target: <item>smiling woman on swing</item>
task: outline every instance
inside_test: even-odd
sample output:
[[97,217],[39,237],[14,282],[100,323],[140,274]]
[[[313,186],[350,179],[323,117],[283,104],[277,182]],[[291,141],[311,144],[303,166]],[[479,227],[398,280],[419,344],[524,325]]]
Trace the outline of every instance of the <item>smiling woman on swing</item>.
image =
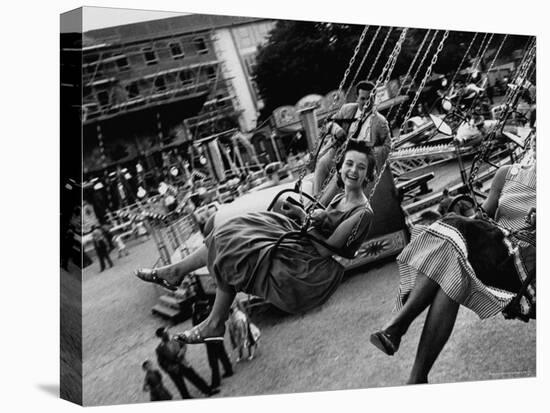
[[[276,243],[280,236],[291,231],[298,231],[308,214],[301,208],[285,199],[282,212],[258,212],[241,215],[213,228],[206,236],[204,245],[178,263],[155,269],[139,269],[135,275],[145,281],[159,284],[174,290],[186,274],[207,265],[217,284],[216,295],[211,313],[205,321],[180,335],[180,339],[190,344],[223,339],[230,307],[237,292],[241,291],[261,297],[287,313],[304,312],[325,302],[340,284],[344,271],[343,267],[332,258],[333,252],[307,237],[286,239],[276,248]],[[365,238],[371,223],[373,212],[363,191],[364,186],[372,180],[375,162],[370,148],[363,143],[349,140],[338,175],[345,192],[335,196],[326,210],[315,210],[311,215],[309,233],[336,249],[357,249]]]
[[536,249],[534,242],[536,231],[536,165],[533,145],[530,162],[501,167],[494,177],[489,195],[482,207],[489,216],[495,219],[496,223],[483,219],[473,219],[451,214],[434,223],[416,236],[397,258],[401,277],[396,306],[397,311],[383,329],[371,335],[370,342],[388,355],[393,355],[398,349],[402,338],[411,324],[425,309],[429,307],[408,384],[428,383],[428,374],[452,332],[460,305],[467,307],[483,319],[502,313],[507,318],[517,318],[527,321],[535,316],[535,273]]

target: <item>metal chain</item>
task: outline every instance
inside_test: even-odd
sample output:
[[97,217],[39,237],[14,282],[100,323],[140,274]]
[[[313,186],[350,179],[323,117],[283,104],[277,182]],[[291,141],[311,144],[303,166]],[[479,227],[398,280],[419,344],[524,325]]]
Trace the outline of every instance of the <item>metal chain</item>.
[[461,68],[473,45],[475,41],[475,40],[479,33],[477,32],[476,32],[473,37],[461,61],[450,82],[449,86],[452,87]]
[[[433,67],[437,61],[438,57],[449,34],[449,31],[445,31],[445,32],[432,58],[430,65],[427,70],[422,81],[420,86],[417,91],[410,105],[405,120],[409,117],[419,97],[421,92],[425,86],[427,79],[430,77]],[[380,171],[377,175],[375,179],[374,184],[369,193],[368,198],[370,200],[374,194],[377,187],[388,162],[385,162],[382,166]],[[393,149],[395,140],[391,139],[390,142],[390,154]],[[399,133],[399,137],[403,130],[403,123],[401,127]]]
[[480,168],[480,161],[486,157],[490,148],[490,144],[492,139],[501,125],[503,125],[507,118],[512,104],[524,83],[527,78],[527,74],[533,62],[535,55],[536,48],[533,44],[529,50],[514,78],[514,82],[525,75],[520,85],[519,85],[514,89],[510,89],[505,96],[505,108],[502,112],[496,124],[491,133],[487,134],[481,145],[481,149],[476,155],[472,163],[470,175],[468,179],[468,188],[470,191],[477,210],[484,219],[498,226],[498,227],[506,229],[509,233],[513,231],[496,223],[486,212],[478,202],[473,189],[474,187],[474,183]]
[[368,24],[364,29],[362,33],[354,50],[354,52],[350,60],[347,68],[341,81],[339,85],[338,91],[339,93],[334,95],[333,102],[331,108],[336,104],[339,94],[343,91],[345,83],[351,71],[351,69],[355,61],[357,55],[365,38],[367,32],[369,28]]
[[[488,75],[492,69],[495,63],[497,58],[501,51],[505,42],[508,37],[508,34],[506,34],[503,39],[493,58],[489,67],[486,72],[487,73],[487,77],[486,80],[488,80]],[[484,86],[483,84],[482,87]]]
[[[482,44],[480,45],[480,49],[477,56],[476,57],[474,67],[470,74],[469,74],[465,83],[464,86],[467,86],[468,84],[471,80],[473,76],[473,74],[477,69],[481,60],[485,54],[489,45],[493,38],[494,34],[491,34],[486,44],[484,46],[484,41],[487,36],[487,32],[482,40]],[[460,95],[457,100],[456,107],[458,108],[464,96],[465,95]]]
[[[415,95],[410,104],[406,115],[404,119],[406,120],[410,117],[418,99],[428,79],[431,75],[434,66],[437,61],[439,55],[449,34],[448,30],[444,32],[444,33],[431,60],[430,64],[422,80],[420,85],[415,94]],[[405,121],[401,125],[397,138],[399,138],[403,132],[404,125]]]
[[380,27],[379,25],[365,53],[352,80],[349,85],[347,90],[345,94],[346,99],[347,98],[364,64],[368,55],[374,44],[375,40],[377,37],[381,29],[381,25]]
[[[372,106],[376,92],[376,89],[383,80],[385,86],[390,78],[392,72],[394,68],[408,30],[407,28],[404,28],[390,56],[390,58],[383,69],[370,96]],[[346,242],[346,247],[349,247],[354,240],[355,240],[363,219],[367,210],[363,210],[358,221],[354,226],[351,233]],[[379,172],[376,176],[371,189],[366,199],[370,202],[370,201],[381,179],[387,163],[387,159],[381,167]],[[390,140],[390,153],[393,148]],[[362,115],[364,114],[365,108],[364,106]]]
[[[400,83],[396,96],[400,96],[404,83],[408,78],[420,54],[421,50],[422,50],[431,31],[431,29],[428,29],[408,69],[408,70],[403,78],[404,81]],[[388,112],[387,119],[390,119],[390,114],[392,113],[394,106],[392,106]],[[392,128],[395,120],[395,114],[392,119],[390,129]],[[399,109],[401,106],[399,104]]]
[[[415,72],[415,73],[411,79],[406,92],[404,93],[408,96],[412,87],[414,84],[422,66],[423,66],[425,60],[428,54],[428,53],[432,46],[438,33],[440,32],[437,29],[434,33],[432,38]],[[404,103],[404,101],[402,101],[399,106],[395,116],[396,120],[397,119],[400,113]]]
[[[482,83],[479,87],[485,88],[486,83],[488,80],[488,75],[493,67],[500,52],[508,36],[508,34],[506,34],[503,39],[498,48],[493,58],[491,63],[486,71],[486,76]],[[467,117],[470,117],[470,114],[473,112],[477,102],[481,96],[480,94],[477,94],[474,98],[467,113]]]
[[390,35],[393,30],[393,27],[390,27],[385,37],[376,57],[374,62],[371,67],[366,77],[367,81],[370,77],[374,69],[377,64],[383,50],[388,40]]
[[[338,91],[334,94],[333,101],[330,108],[331,109],[335,106],[337,101],[343,90],[347,77],[348,77],[352,67],[370,26],[366,25],[361,34],[352,56],[345,71],[344,75],[339,85]],[[317,153],[322,140],[321,137],[328,133],[327,126],[328,121],[328,117],[327,117],[321,129],[319,136],[316,140],[316,144],[314,150],[309,152],[309,157],[310,161],[313,161],[314,154]],[[307,164],[304,164],[304,166],[300,172],[298,180],[300,189],[301,187],[301,183],[305,176],[307,168]]]
[[[392,70],[395,65],[395,61],[399,53],[407,31],[406,27],[402,32],[400,37],[381,73],[374,87],[369,96],[370,104],[371,107],[376,95],[376,89],[384,79],[385,75],[390,73],[388,71],[391,65]],[[339,145],[339,147],[333,159],[331,168],[327,176],[321,186],[321,189],[314,198],[315,199],[314,204],[317,204],[324,194],[326,192],[328,184],[336,172],[337,166],[342,158],[346,148],[345,144]],[[310,208],[309,212],[306,215],[302,229],[302,230],[306,230],[309,225],[314,208]],[[354,227],[350,236],[346,244],[348,247],[356,234],[361,220],[359,220],[358,224]],[[366,108],[368,106],[366,102],[361,113],[360,119],[364,116]],[[378,176],[378,182],[380,179]]]
[[[449,31],[446,31],[443,36],[433,57],[426,73],[419,88],[416,93],[414,98],[410,105],[407,117],[411,115],[412,109],[417,101],[421,91],[424,87],[427,80],[431,74],[432,69],[435,64],[442,49],[445,41],[448,37]],[[382,177],[384,171],[389,161],[386,161],[382,166],[380,171],[377,175],[374,182],[373,186],[370,191],[368,197],[369,202],[374,194],[377,187]],[[363,211],[361,216],[357,224],[353,227],[352,233],[348,239],[346,244],[348,247],[354,241],[360,225],[364,215],[367,211]],[[390,154],[393,149],[393,145],[394,141],[390,139]],[[400,135],[401,134],[403,126],[402,126],[400,131]]]

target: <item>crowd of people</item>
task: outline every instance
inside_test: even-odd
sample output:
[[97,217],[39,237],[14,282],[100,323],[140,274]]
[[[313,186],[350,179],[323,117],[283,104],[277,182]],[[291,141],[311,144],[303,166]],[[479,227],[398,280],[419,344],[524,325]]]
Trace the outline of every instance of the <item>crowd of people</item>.
[[[386,162],[390,146],[390,133],[386,119],[373,108],[368,97],[374,85],[362,81],[357,87],[357,102],[343,105],[328,127],[330,136],[321,154],[314,178],[314,191],[328,197],[327,208],[309,211],[291,200],[283,201],[280,212],[259,212],[243,214],[216,226],[213,219],[205,225],[205,242],[203,246],[177,263],[158,268],[136,270],[136,277],[174,290],[187,274],[206,265],[216,281],[217,289],[213,305],[206,307],[199,317],[193,318],[193,327],[172,337],[163,332],[163,340],[173,345],[175,355],[187,344],[207,344],[210,366],[221,361],[227,375],[229,371],[223,343],[227,321],[231,320],[230,334],[255,342],[252,326],[242,327],[240,309],[232,305],[237,292],[242,291],[264,299],[287,313],[303,313],[327,301],[341,282],[344,268],[331,257],[335,251],[355,251],[367,237],[374,215],[366,194],[371,184]],[[502,313],[524,320],[535,317],[536,297],[533,280],[535,257],[534,239],[536,232],[536,150],[533,138],[530,162],[502,167],[497,171],[483,209],[489,218],[470,207],[468,213],[457,211],[448,211],[451,195],[446,191],[436,222],[415,228],[412,239],[397,258],[400,280],[395,311],[385,326],[369,335],[371,343],[387,355],[395,355],[410,325],[425,309],[429,308],[408,383],[426,383],[431,369],[452,332],[460,305],[467,307],[483,319]],[[199,380],[188,378],[207,395],[219,382],[212,366],[212,384],[205,388]],[[310,236],[292,237],[279,244],[278,239],[282,234],[303,229],[304,224]],[[335,177],[329,176],[330,166],[342,144],[346,147],[337,164]],[[150,381],[159,382],[157,374],[151,373],[150,366],[146,368]],[[238,347],[238,359],[244,357],[245,348]],[[248,356],[253,357],[253,346],[248,345]],[[329,179],[328,189],[322,184]],[[185,369],[179,366],[180,377]]]

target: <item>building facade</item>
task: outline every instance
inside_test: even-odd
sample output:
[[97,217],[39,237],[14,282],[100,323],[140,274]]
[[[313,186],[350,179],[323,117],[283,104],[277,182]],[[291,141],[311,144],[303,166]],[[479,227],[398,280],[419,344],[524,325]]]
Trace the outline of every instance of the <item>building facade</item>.
[[162,152],[169,148],[234,128],[246,131],[254,129],[261,102],[252,78],[252,73],[257,47],[264,42],[275,21],[254,18],[208,15],[187,15],[165,19],[131,24],[89,31],[83,34],[83,105],[82,118],[84,126],[84,172],[91,174],[139,159],[148,167],[153,167],[162,161]]

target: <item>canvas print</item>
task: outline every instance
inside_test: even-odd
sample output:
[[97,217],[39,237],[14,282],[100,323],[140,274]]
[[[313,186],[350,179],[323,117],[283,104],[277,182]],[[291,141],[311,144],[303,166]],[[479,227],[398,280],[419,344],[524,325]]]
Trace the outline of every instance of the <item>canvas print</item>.
[[85,7],[61,14],[61,397],[82,405],[99,405],[321,391],[531,377],[536,376],[536,38],[531,34],[450,31],[444,27],[420,28],[382,26],[367,20],[364,25],[235,16],[116,10],[121,21],[101,20],[115,10]]

